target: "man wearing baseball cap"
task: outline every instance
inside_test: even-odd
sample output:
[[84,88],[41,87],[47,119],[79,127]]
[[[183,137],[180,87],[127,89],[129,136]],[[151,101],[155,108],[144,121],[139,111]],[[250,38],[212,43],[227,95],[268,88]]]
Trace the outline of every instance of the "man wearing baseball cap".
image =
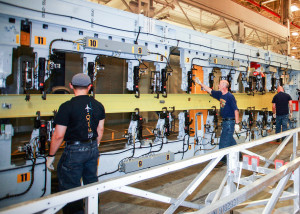
[[[84,184],[89,184],[98,181],[97,172],[97,164],[99,155],[98,146],[103,135],[105,115],[105,110],[102,104],[89,95],[88,94],[92,86],[90,77],[82,73],[74,75],[70,84],[70,88],[74,91],[75,97],[61,105],[55,117],[54,122],[56,125],[51,141],[49,154],[47,158],[47,169],[54,170],[53,164],[55,157],[57,151],[63,141],[66,141],[66,146],[57,166],[57,172],[59,184],[59,190],[62,191],[81,186],[81,177]],[[63,208],[63,213],[84,213],[83,206],[83,201],[79,200],[68,204]]]

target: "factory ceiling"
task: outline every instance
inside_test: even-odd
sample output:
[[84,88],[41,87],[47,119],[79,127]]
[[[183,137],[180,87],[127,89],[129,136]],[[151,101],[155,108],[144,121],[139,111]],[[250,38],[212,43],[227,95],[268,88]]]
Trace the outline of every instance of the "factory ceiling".
[[[243,25],[244,32],[241,34],[239,27],[240,23],[236,20],[221,14],[211,8],[210,10],[202,6],[201,1],[191,0],[89,0],[97,3],[122,10],[144,15],[152,18],[192,29],[212,35],[240,42],[267,50],[282,54],[291,56],[300,59],[300,0],[240,0],[231,0],[231,3],[235,2],[237,6],[241,5],[287,27],[287,30],[290,29],[287,37],[280,37],[266,31],[262,28],[256,28],[252,26]],[[252,19],[250,15],[247,19]],[[237,9],[233,6],[232,10]]]

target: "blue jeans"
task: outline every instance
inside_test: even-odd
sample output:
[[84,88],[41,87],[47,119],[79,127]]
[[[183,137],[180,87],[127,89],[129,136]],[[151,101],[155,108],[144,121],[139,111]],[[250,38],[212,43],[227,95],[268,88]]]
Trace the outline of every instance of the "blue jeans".
[[[62,191],[81,186],[81,177],[84,184],[89,184],[98,181],[97,172],[97,168],[99,153],[96,139],[94,142],[84,144],[76,145],[67,145],[58,163],[57,172],[59,184],[59,191]],[[79,200],[68,204],[63,208],[63,213],[84,213],[83,206],[83,200]]]
[[[223,121],[222,124],[222,130],[220,138],[219,146],[219,150],[220,149],[232,146],[237,144],[234,138],[233,138],[235,122],[234,120],[230,120],[226,121]],[[226,161],[227,159],[225,155],[221,160],[221,161],[226,163]]]
[[289,115],[288,114],[286,115],[276,115],[276,130],[275,132],[276,134],[281,132],[281,128],[282,129],[282,133],[283,132],[287,130],[288,118]]

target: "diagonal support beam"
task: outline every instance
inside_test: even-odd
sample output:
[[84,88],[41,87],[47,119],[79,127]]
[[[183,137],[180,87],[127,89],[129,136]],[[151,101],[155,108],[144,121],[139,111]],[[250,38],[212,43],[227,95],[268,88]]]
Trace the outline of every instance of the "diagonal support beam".
[[265,49],[264,43],[261,41],[260,37],[255,29],[255,34],[256,34],[263,48]]
[[222,18],[223,23],[224,22],[228,29],[230,33],[233,40],[235,40],[235,37],[228,24],[224,18]]
[[213,25],[210,29],[211,30],[206,31],[206,33],[207,33],[214,30],[215,28],[215,27],[221,19],[221,16]]
[[125,0],[121,0],[126,7],[130,12],[134,13],[134,12],[131,8],[127,3]]
[[206,177],[212,170],[221,159],[224,156],[220,156],[210,161],[204,169],[199,174],[188,186],[180,195],[177,199],[176,202],[171,205],[164,213],[166,214],[170,214],[175,212],[177,208],[181,205],[186,198],[187,197],[194,192],[194,191]]
[[258,193],[263,189],[270,185],[272,185],[287,175],[290,174],[300,166],[300,158],[298,158],[294,160],[276,170],[260,179],[259,179],[254,182],[231,194],[230,197],[225,197],[213,204],[211,204],[205,207],[198,211],[194,212],[195,214],[220,213],[225,213],[237,206],[239,204],[243,202],[252,197]]
[[[274,159],[275,159],[277,155],[279,155],[289,141],[293,135],[291,133],[290,135],[285,138],[285,139],[278,147],[270,157],[269,160],[274,161]],[[267,163],[263,166],[266,167],[267,167],[271,164]]]
[[278,38],[278,43],[281,49],[280,51],[283,55],[285,51],[284,47],[282,47],[282,44],[279,40]]
[[176,3],[179,7],[183,13],[190,25],[192,26],[193,30],[197,30],[196,29],[192,23],[183,9],[179,3],[178,0],[176,0]]
[[254,28],[250,33],[245,39],[245,41],[248,40],[254,31]]
[[271,212],[274,208],[285,186],[289,180],[291,173],[289,173],[289,174],[282,178],[278,184],[270,199],[263,212],[263,214],[266,214],[271,213]]
[[163,8],[162,8],[153,15],[153,17],[157,16],[159,14],[164,11],[167,7],[168,6],[163,6]]
[[215,197],[214,197],[212,202],[210,203],[215,203],[220,198],[221,194],[222,193],[226,182],[228,178],[228,172],[227,172],[220,185],[215,195]]
[[[158,201],[165,203],[172,204],[170,203],[175,203],[176,199],[171,197],[165,196],[147,191],[127,186],[121,186],[123,187],[116,188],[113,190],[120,192],[137,196],[153,200]],[[200,209],[205,206],[185,201],[183,201],[182,205],[186,207],[192,208],[195,209]]]

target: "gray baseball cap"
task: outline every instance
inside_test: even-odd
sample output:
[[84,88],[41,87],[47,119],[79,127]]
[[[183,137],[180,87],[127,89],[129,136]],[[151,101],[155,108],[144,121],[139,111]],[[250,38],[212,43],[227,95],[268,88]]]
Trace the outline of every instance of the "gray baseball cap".
[[75,75],[74,75],[71,82],[73,86],[80,86],[85,87],[90,85],[91,84],[91,80],[89,76],[83,73],[79,73]]

